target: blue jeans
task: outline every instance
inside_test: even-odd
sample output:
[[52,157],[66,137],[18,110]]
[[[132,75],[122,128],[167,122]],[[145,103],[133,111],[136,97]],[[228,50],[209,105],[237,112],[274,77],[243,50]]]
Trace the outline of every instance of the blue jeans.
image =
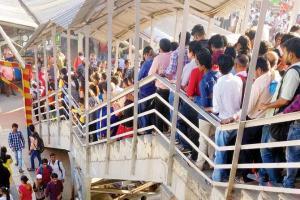
[[20,170],[21,169],[22,169],[23,160],[22,159],[22,150],[16,150],[18,151],[14,151],[15,155],[15,159]]
[[[280,162],[280,154],[281,148],[263,148],[265,149],[260,149],[261,156],[263,163],[273,163]],[[261,185],[264,185],[263,181],[264,174],[262,173],[267,173],[269,177],[269,182],[274,186],[278,185],[278,184],[280,181],[280,176],[279,171],[278,169],[268,168],[266,169],[261,169],[260,172],[260,179],[259,181]],[[266,143],[271,142],[270,126],[269,125],[265,125],[262,130],[262,134],[261,143]]]
[[[226,131],[216,130],[215,137],[215,141],[216,143],[219,147],[224,146],[228,146],[231,141],[236,137],[237,131],[235,130],[230,131]],[[225,182],[228,180],[229,174],[229,170],[225,169],[214,169],[212,176],[212,179],[215,181],[221,182]],[[214,163],[217,164],[226,164],[228,160],[228,152],[224,151],[217,151],[215,152],[215,156]]]
[[[298,146],[293,146],[287,147],[286,152],[286,158],[287,162],[300,162],[300,145]],[[287,174],[284,179],[283,183],[284,187],[289,188],[294,188],[295,186],[295,180],[297,175],[298,169],[296,168],[288,168],[287,170]],[[300,140],[300,123],[296,123],[291,125],[289,131],[287,140],[289,141],[294,140]]]
[[35,167],[34,160],[36,156],[39,162],[39,167],[41,164],[41,155],[39,151],[35,150],[34,150],[32,151],[31,152],[30,157],[31,165],[31,169],[35,169]]

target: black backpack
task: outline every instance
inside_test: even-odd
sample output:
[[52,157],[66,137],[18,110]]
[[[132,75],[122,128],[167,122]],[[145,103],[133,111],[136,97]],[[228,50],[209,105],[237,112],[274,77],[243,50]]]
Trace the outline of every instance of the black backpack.
[[45,148],[43,140],[36,132],[37,146],[36,148],[39,153],[40,153],[44,152]]
[[[294,121],[286,121],[288,122],[283,122],[271,124],[270,127],[270,133],[271,137],[277,140],[278,141],[286,141],[287,139],[288,134],[290,126],[290,124]],[[298,72],[299,78],[300,76],[300,66],[294,66],[288,70],[294,69]],[[294,98],[299,94],[300,94],[300,85],[298,85],[298,87],[295,93]],[[281,108],[280,107],[279,113],[283,111],[288,105]],[[279,96],[280,95],[281,89],[282,84],[281,84],[279,92]],[[282,81],[284,78],[283,76]]]

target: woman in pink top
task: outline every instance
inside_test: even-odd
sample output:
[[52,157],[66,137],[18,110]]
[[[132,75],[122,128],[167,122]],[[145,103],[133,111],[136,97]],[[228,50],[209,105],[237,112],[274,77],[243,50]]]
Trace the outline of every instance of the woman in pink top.
[[19,199],[22,200],[32,200],[32,187],[28,182],[27,184],[28,180],[27,176],[23,175],[22,177],[21,175],[21,185],[19,187]]
[[[148,75],[157,74],[161,76],[161,77],[165,77],[166,76],[165,71],[168,66],[169,66],[171,53],[170,51],[171,49],[171,44],[170,40],[166,39],[161,39],[159,44],[160,46],[160,52],[154,59]],[[162,98],[168,102],[169,94],[169,89],[163,85],[160,81],[156,81],[156,91]],[[163,114],[166,119],[169,119],[169,115],[170,111],[169,110],[160,100],[156,99],[155,103],[155,107],[157,111]],[[168,127],[163,121],[160,117],[156,117],[156,126],[162,131],[164,131],[168,130]]]

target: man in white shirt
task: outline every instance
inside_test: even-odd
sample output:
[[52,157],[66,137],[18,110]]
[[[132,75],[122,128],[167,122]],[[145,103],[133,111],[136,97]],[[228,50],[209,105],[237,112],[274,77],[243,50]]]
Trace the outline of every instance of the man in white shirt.
[[56,159],[56,155],[55,153],[51,153],[50,156],[50,160],[48,164],[49,165],[50,165],[53,171],[52,172],[52,173],[56,173],[58,176],[58,180],[62,180],[60,181],[64,182],[65,176],[65,169],[61,161]]
[[[225,119],[231,116],[240,110],[243,86],[242,80],[238,77],[230,73],[234,64],[232,57],[227,55],[221,55],[218,59],[219,68],[222,75],[218,80],[214,87],[213,94],[213,112],[218,114],[220,120]],[[215,141],[218,146],[227,146],[232,140],[236,135],[236,130],[232,131],[224,131],[216,130],[215,137]],[[220,169],[214,169],[212,177],[213,181],[226,182],[228,179],[228,170]],[[228,153],[224,151],[216,151],[214,163],[217,164],[226,164],[227,160]]]

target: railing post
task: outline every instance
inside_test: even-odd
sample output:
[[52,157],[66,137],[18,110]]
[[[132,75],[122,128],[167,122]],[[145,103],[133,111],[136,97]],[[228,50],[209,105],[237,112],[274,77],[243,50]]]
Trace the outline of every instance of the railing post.
[[138,116],[138,96],[139,86],[138,79],[139,59],[139,43],[140,23],[140,0],[135,0],[135,45],[134,74],[134,108],[133,117],[134,115],[133,124],[133,131],[132,148],[131,173],[133,176],[135,172],[137,153],[137,144]]
[[70,138],[70,147],[71,155],[74,155],[72,154],[73,148],[73,139],[72,135],[73,129],[73,123],[72,106],[72,85],[71,87],[72,83],[71,74],[72,69],[71,60],[71,44],[70,33],[70,29],[68,29],[67,32],[67,61],[68,79],[68,100],[69,108],[69,120],[70,134],[69,132]]
[[41,135],[41,119],[42,121],[41,116],[41,110],[40,105],[41,107],[40,98],[40,93],[39,78],[38,73],[39,73],[37,57],[37,53],[38,49],[37,48],[39,47],[35,46],[34,47],[34,52],[35,68],[35,77],[37,85],[37,106],[39,122],[38,121],[39,128],[39,132]]
[[116,42],[116,47],[115,62],[115,70],[117,70],[119,66],[119,48],[120,44],[118,39]]
[[46,45],[47,45],[46,38],[43,38],[43,52],[44,64],[45,82],[45,87],[46,105],[45,104],[46,108],[47,126],[47,133],[48,143],[50,146],[50,122],[49,105],[49,99],[48,97],[49,93],[48,89],[49,90],[48,84],[49,80],[48,71],[48,65]]
[[154,38],[153,39],[154,31],[153,18],[151,15],[150,24],[150,46],[153,47],[154,41],[153,42]]
[[112,29],[113,11],[113,7],[114,1],[107,1],[107,10],[108,14],[107,23],[107,35],[108,41],[107,39],[108,45],[108,62],[106,74],[107,74],[107,122],[107,145],[106,149],[105,166],[105,174],[108,174],[109,172],[110,149],[111,137],[110,139],[111,133],[110,125],[111,123],[111,92],[112,94],[111,87],[111,81],[112,61]]
[[251,60],[245,89],[241,115],[240,120],[235,146],[233,157],[232,166],[230,173],[229,181],[228,186],[226,192],[226,198],[227,200],[231,199],[231,193],[233,189],[234,181],[236,174],[239,157],[241,146],[243,136],[244,132],[245,124],[250,96],[253,80],[254,78],[255,68],[258,56],[260,43],[263,32],[263,28],[265,19],[269,4],[269,0],[263,0],[261,7],[259,21],[257,31],[254,42],[254,49]]
[[78,54],[79,52],[83,53],[83,37],[84,37],[82,33],[78,33],[78,37],[77,35],[78,39],[78,44],[77,42],[78,46]]
[[173,165],[174,161],[175,147],[175,142],[176,126],[178,117],[179,101],[179,96],[181,84],[181,79],[182,71],[184,63],[185,48],[185,44],[187,25],[189,14],[189,7],[190,1],[186,0],[184,1],[183,20],[181,34],[180,44],[179,49],[179,54],[177,70],[176,77],[176,90],[174,96],[174,105],[173,103],[174,111],[172,117],[171,133],[169,149],[168,169],[167,176],[167,184],[170,185],[172,180]]
[[52,30],[52,39],[53,51],[54,73],[55,91],[55,107],[56,111],[57,125],[57,131],[58,135],[57,140],[58,138],[58,144],[60,145],[61,131],[60,122],[60,116],[59,102],[58,93],[59,95],[58,88],[58,81],[57,77],[59,72],[57,68],[57,50],[55,37],[56,33],[56,27],[53,27]]

